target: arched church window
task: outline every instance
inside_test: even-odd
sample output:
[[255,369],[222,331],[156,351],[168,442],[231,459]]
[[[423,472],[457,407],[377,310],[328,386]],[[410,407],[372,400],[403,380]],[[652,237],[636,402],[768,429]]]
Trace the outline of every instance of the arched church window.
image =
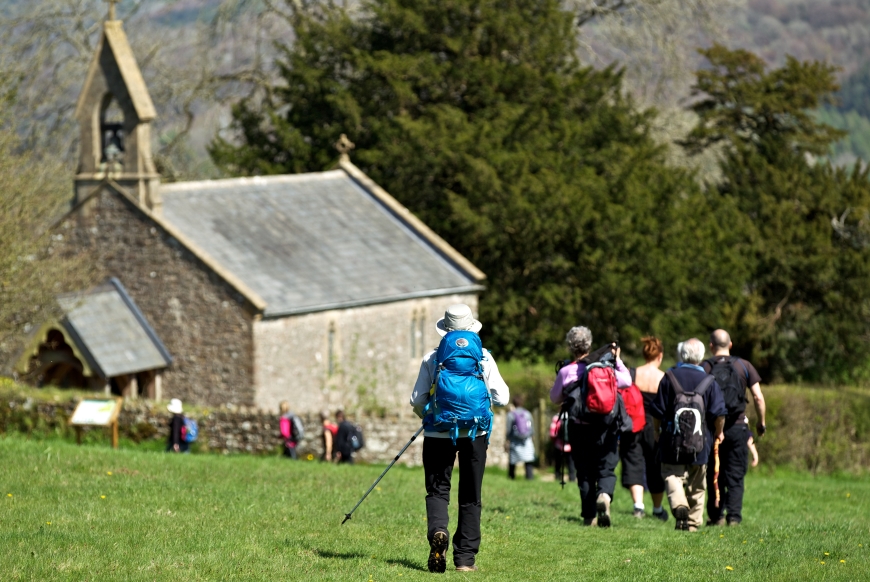
[[122,110],[112,95],[107,95],[102,107],[100,119],[101,145],[101,162],[105,163],[112,162],[122,162],[124,150],[124,115]]

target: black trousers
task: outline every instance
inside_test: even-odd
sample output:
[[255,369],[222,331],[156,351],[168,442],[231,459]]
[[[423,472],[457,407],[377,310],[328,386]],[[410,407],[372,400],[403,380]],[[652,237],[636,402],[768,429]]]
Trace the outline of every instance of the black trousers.
[[718,482],[720,493],[720,501],[719,508],[715,507],[715,493],[713,488],[714,470],[714,454],[712,449],[708,464],[707,477],[707,512],[709,520],[718,521],[725,514],[729,522],[733,521],[742,522],[742,508],[744,492],[744,479],[747,471],[748,461],[748,426],[744,423],[736,423],[724,430],[724,440],[719,446],[720,469]]
[[613,498],[616,481],[615,469],[619,461],[618,446],[618,435],[611,426],[604,426],[577,424],[572,422],[569,428],[569,436],[577,477],[581,500],[581,516],[586,519],[596,518],[596,498],[602,493],[606,493]]
[[[524,467],[525,475],[526,480],[532,480],[534,477],[534,469],[532,463],[523,463]],[[516,468],[517,464],[509,464],[508,471],[508,475],[510,479],[515,479],[516,473]]]
[[637,433],[621,433],[619,441],[619,451],[622,464],[622,486],[628,488],[634,485],[645,485],[652,494],[663,493],[665,489],[664,481],[661,475],[661,464],[658,458],[658,448],[654,438],[651,419],[642,431]]
[[425,437],[423,444],[423,461],[425,476],[428,529],[427,537],[430,542],[437,531],[448,532],[448,509],[450,496],[452,471],[457,454],[459,459],[458,510],[458,522],[453,539],[453,558],[455,567],[474,565],[480,544],[481,495],[482,483],[487,454],[487,440],[484,434],[473,439],[459,438],[455,446],[449,438]]
[[289,443],[285,442],[284,447],[283,455],[292,459],[297,460],[298,458],[297,450],[295,442],[292,446]]

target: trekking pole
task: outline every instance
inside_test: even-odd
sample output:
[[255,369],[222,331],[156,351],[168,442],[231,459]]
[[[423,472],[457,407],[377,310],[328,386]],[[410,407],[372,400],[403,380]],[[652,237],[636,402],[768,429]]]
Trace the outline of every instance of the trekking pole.
[[563,419],[562,411],[560,413],[560,420],[562,421],[563,435],[562,460],[560,468],[561,478],[561,489],[564,490],[565,484],[565,466],[568,462],[568,459],[565,453],[565,446],[568,442],[568,416],[566,412]]
[[720,468],[719,445],[718,439],[714,443],[714,477],[713,481],[715,494],[714,508],[720,508],[720,501],[719,476]]
[[352,515],[370,493],[390,469],[424,429],[422,425],[395,457],[392,461],[370,487],[349,513],[345,514],[344,519],[341,524],[342,525],[347,521],[351,519]]

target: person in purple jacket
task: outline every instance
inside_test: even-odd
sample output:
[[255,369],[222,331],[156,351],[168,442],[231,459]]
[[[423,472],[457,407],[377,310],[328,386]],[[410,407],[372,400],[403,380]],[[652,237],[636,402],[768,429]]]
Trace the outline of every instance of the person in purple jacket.
[[[614,493],[616,482],[615,470],[619,461],[618,444],[620,422],[616,421],[606,424],[591,424],[569,419],[569,440],[576,471],[581,500],[581,516],[587,526],[597,525],[601,527],[611,526],[610,506]],[[560,405],[565,400],[565,391],[584,374],[587,364],[584,360],[589,354],[592,343],[592,332],[584,326],[575,326],[570,329],[566,336],[566,342],[571,355],[571,361],[560,369],[550,392],[551,401]],[[616,375],[618,388],[631,386],[631,374],[621,360],[616,349]]]

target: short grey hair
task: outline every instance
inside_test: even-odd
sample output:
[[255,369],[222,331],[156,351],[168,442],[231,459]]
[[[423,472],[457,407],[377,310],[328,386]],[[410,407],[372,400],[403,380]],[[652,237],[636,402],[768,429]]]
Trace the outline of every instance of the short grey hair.
[[680,352],[680,356],[683,362],[695,365],[699,364],[703,361],[705,353],[705,348],[703,342],[696,338],[692,338],[683,342]]
[[573,356],[578,356],[583,355],[588,353],[592,344],[592,333],[587,327],[581,326],[575,326],[570,329],[566,335],[566,343]]

